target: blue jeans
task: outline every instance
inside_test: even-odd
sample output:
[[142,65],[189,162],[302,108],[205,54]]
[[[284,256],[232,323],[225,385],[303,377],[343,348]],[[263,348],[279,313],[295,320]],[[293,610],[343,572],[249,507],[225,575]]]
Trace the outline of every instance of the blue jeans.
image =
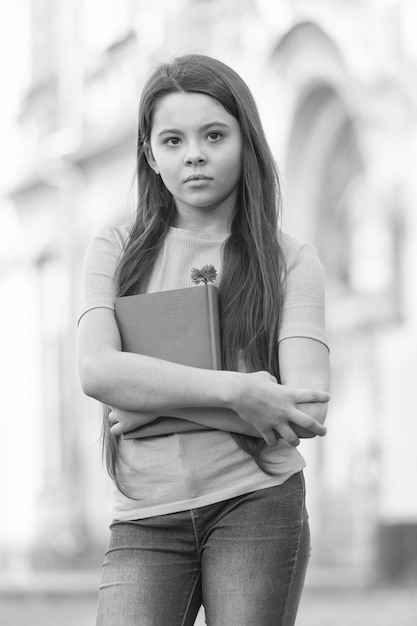
[[294,475],[282,485],[260,490],[211,505],[191,510],[127,522],[115,521],[111,526],[111,537],[104,563],[102,584],[100,588],[97,626],[192,626],[202,603],[205,609],[206,623],[210,626],[290,626],[294,624],[304,581],[310,550],[310,538],[305,503],[304,480],[301,472]]

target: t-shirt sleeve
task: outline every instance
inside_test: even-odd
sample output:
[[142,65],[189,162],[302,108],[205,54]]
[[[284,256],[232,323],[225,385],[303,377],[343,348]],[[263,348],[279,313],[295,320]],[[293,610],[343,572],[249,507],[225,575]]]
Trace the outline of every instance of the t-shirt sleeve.
[[289,338],[298,337],[312,338],[321,342],[329,349],[329,343],[325,326],[325,292],[324,269],[319,259],[316,249],[308,243],[303,243],[288,261],[283,305],[279,336],[279,341]]
[[82,287],[81,306],[78,317],[78,324],[84,314],[95,308],[108,308],[114,310],[115,306],[114,304],[116,296],[116,284],[115,277],[121,253],[123,243],[121,239],[112,227],[107,227],[100,230],[97,236],[92,239],[87,248],[84,261],[84,265]]

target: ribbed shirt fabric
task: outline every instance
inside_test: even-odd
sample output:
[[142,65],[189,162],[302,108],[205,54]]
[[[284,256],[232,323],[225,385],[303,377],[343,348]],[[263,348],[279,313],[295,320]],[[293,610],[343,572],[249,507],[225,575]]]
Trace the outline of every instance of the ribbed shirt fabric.
[[[264,455],[276,475],[270,476],[262,471],[248,454],[241,450],[228,432],[210,430],[133,440],[120,439],[120,477],[122,485],[131,497],[124,496],[113,483],[112,490],[111,513],[114,519],[129,520],[150,517],[204,506],[253,491],[281,484],[306,465],[299,451],[280,439],[276,445],[265,448]],[[328,345],[325,328],[324,307],[324,273],[315,248],[284,234],[280,234],[281,242],[286,259],[287,273],[283,308],[278,341],[292,337],[308,337]],[[191,286],[191,270],[209,264],[214,265],[218,273],[216,284],[220,282],[222,271],[222,250],[227,234],[210,234],[172,228],[165,239],[163,248],[156,261],[149,280],[147,291],[152,292]],[[115,273],[129,230],[129,224],[102,228],[89,245],[85,260],[83,296],[79,319],[92,309],[102,307],[114,310],[116,294]]]

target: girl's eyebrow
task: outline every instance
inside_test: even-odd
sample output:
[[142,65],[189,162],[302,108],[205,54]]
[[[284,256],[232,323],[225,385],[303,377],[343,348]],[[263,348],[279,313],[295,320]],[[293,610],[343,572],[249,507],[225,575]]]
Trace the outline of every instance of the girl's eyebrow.
[[229,127],[229,124],[219,121],[213,121],[203,125],[201,128],[201,130],[205,130],[212,126],[213,126],[220,127],[218,126],[225,127]]
[[[205,124],[200,127],[200,130],[206,130],[211,127],[215,126],[216,127],[222,127],[229,128],[229,124],[219,121],[212,121]],[[160,136],[166,134],[166,133],[171,134],[182,134],[183,131],[180,130],[175,128],[165,128],[167,129],[162,129],[159,133],[158,131],[158,136]]]
[[164,129],[159,132],[158,132],[157,136],[161,136],[165,134],[181,134],[181,131],[177,129],[173,128],[166,128],[168,129]]

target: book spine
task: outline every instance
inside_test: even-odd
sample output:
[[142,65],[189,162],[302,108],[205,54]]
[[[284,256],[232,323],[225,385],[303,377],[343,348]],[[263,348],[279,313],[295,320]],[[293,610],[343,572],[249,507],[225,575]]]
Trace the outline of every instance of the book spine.
[[218,293],[217,288],[208,286],[207,290],[208,298],[208,312],[209,318],[210,336],[212,360],[212,368],[218,370],[222,369],[221,357],[220,334],[218,299]]

